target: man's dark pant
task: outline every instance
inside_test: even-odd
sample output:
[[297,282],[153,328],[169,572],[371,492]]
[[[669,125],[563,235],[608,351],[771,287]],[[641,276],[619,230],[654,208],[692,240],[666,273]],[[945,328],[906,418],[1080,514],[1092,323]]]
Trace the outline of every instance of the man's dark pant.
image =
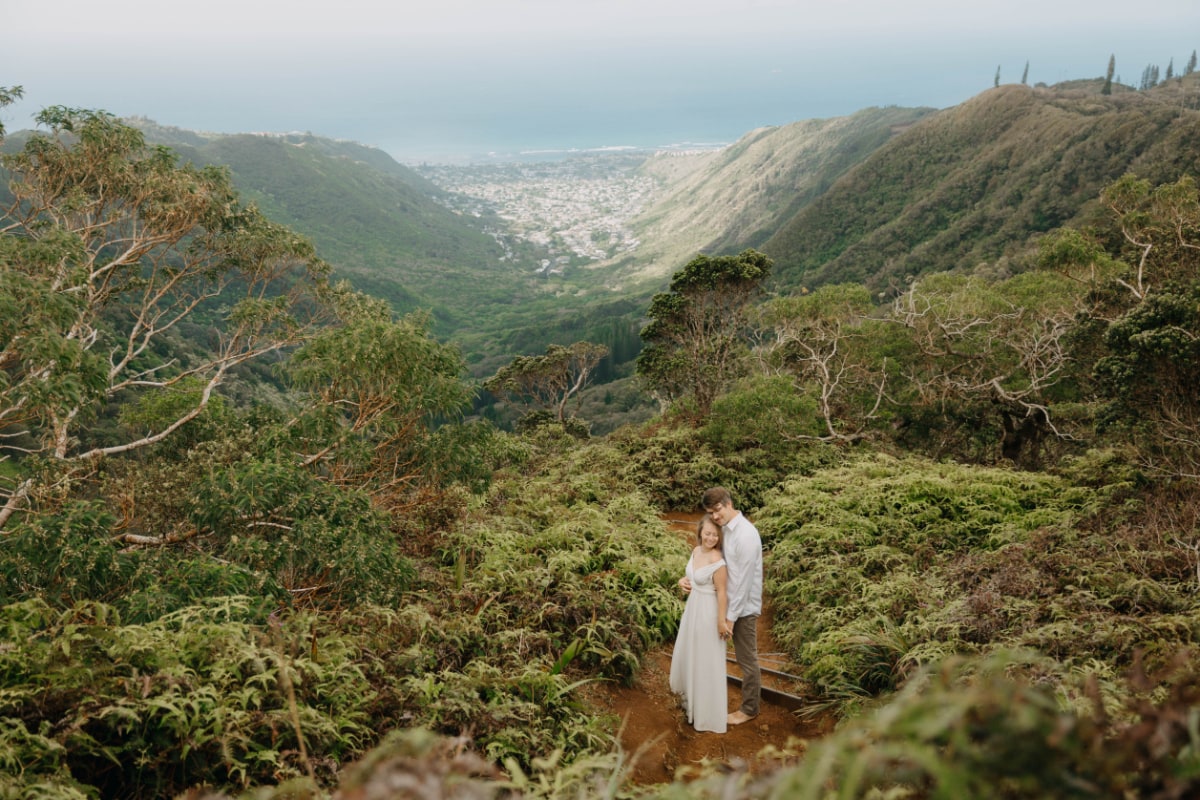
[[758,716],[761,691],[761,676],[757,652],[757,626],[758,614],[739,618],[735,621],[732,635],[737,663],[740,669],[742,678],[742,699],[740,710],[749,717]]

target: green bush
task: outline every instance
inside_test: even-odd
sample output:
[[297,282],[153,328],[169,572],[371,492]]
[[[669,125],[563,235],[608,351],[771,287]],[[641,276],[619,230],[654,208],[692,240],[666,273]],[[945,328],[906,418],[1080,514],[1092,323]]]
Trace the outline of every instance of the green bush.
[[210,597],[238,594],[256,595],[267,609],[288,601],[286,594],[268,575],[251,571],[244,566],[201,553],[175,551],[169,548],[123,550],[114,544],[115,517],[100,502],[76,502],[65,507],[59,514],[36,517],[12,530],[0,555],[0,604],[36,596],[57,607],[68,608],[76,603],[94,601],[109,603],[130,621],[147,621]]
[[594,505],[564,506],[563,498],[531,487],[522,497],[510,500],[503,516],[491,516],[449,536],[443,558],[464,577],[457,600],[478,609],[474,614],[482,627],[479,636],[498,635],[523,627],[528,631],[526,658],[538,655],[553,661],[573,645],[579,663],[600,674],[630,681],[649,647],[673,635],[682,609],[674,585],[683,569],[687,551],[639,494],[614,495],[605,509]]
[[111,544],[111,532],[117,519],[104,504],[97,502],[76,502],[65,507],[61,514],[35,517],[16,527],[5,537],[5,547],[0,550],[0,602],[6,603],[32,596],[43,597],[56,604],[66,606],[78,601],[120,596],[125,592],[136,569],[136,559],[123,554]]
[[5,687],[0,703],[3,759],[20,766],[27,777],[23,792],[42,779],[46,753],[55,755],[50,776],[63,786],[82,785],[91,796],[136,798],[170,796],[196,784],[243,788],[316,772],[363,751],[374,739],[374,728],[364,713],[374,694],[344,640],[304,616],[274,623],[270,628],[255,624],[255,605],[246,598],[229,598],[183,609],[144,625],[123,625],[111,607],[83,603],[61,612],[36,599],[0,607],[0,619],[9,645],[0,650],[0,679]]
[[614,469],[622,478],[625,485],[636,487],[660,510],[691,510],[697,508],[703,491],[727,475],[720,462],[702,438],[698,430],[686,424],[664,424],[660,422],[637,429],[623,429],[609,436],[610,445],[616,449]]

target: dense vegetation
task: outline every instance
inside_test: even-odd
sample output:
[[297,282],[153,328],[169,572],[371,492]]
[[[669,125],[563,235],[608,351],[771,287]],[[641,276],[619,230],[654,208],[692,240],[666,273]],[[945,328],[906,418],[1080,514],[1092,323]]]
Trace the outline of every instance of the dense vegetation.
[[[3,163],[13,180],[0,240],[0,797],[390,797],[427,790],[467,796],[826,797],[1186,797],[1200,790],[1200,676],[1192,655],[1200,634],[1200,495],[1197,480],[1200,194],[1192,175],[1117,176],[1096,189],[1090,227],[1029,228],[1022,269],[996,259],[964,269],[922,271],[890,296],[851,279],[741,302],[738,331],[716,330],[712,349],[664,338],[681,367],[709,368],[714,347],[731,366],[713,392],[675,379],[654,419],[590,439],[558,414],[510,433],[468,415],[474,393],[461,352],[433,335],[429,315],[405,314],[336,282],[309,242],[240,200],[222,169],[190,167],[107,114],[50,108],[39,133]],[[761,528],[778,641],[811,687],[811,704],[843,720],[833,735],[763,775],[712,765],[687,785],[630,786],[613,719],[587,699],[592,680],[631,681],[647,653],[672,637],[682,605],[673,587],[685,559],[659,513],[692,507],[711,484],[726,484]],[[727,268],[755,267],[743,289],[759,288],[779,267],[753,249],[733,258],[696,257],[646,313],[665,325],[717,298]]]

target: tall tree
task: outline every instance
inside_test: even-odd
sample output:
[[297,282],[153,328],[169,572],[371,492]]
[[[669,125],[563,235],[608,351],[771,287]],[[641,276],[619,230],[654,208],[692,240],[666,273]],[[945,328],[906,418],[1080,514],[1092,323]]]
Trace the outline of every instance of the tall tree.
[[1000,78],[1001,68],[998,64],[995,74],[994,79],[994,87],[998,87],[1000,84]]
[[1023,85],[1027,85],[1028,81],[1029,66],[1029,62],[1026,61],[1022,75],[1021,82]]
[[1139,86],[1139,90],[1147,90],[1157,85],[1159,81],[1159,69],[1157,65],[1149,64],[1144,69]]
[[1197,51],[1193,50],[1192,54],[1186,64],[1184,72],[1185,76],[1192,73],[1197,69]]
[[[11,200],[0,212],[0,459],[10,460],[7,483],[0,485],[0,529],[19,508],[89,473],[103,460],[160,442],[203,413],[216,391],[238,365],[298,344],[329,319],[337,297],[347,293],[329,286],[329,266],[317,258],[310,243],[240,202],[225,171],[178,165],[172,151],[146,146],[140,132],[101,112],[51,106],[36,118],[50,132],[31,136],[22,151],[2,158],[11,176]],[[89,428],[100,415],[166,392],[174,393],[173,411],[149,424],[130,425],[99,438]]]
[[1106,95],[1110,95],[1112,91],[1112,85],[1115,72],[1115,54],[1111,54],[1109,60],[1104,83],[1102,90],[1102,94]]
[[726,383],[741,373],[747,307],[770,273],[772,262],[765,254],[747,249],[738,255],[713,257],[699,254],[673,276],[668,292],[654,295],[647,313],[650,321],[640,334],[645,345],[637,360],[637,374],[644,384],[664,405],[687,396],[694,399],[701,414],[707,414],[714,399]]
[[569,346],[551,345],[543,356],[519,356],[483,383],[483,387],[494,394],[512,394],[542,408],[554,410],[558,422],[565,421],[567,403],[585,388],[599,363],[610,352],[606,346],[582,341]]
[[434,339],[428,334],[429,317],[418,313],[394,322],[381,302],[349,323],[322,331],[300,348],[286,366],[294,386],[306,392],[310,400],[292,423],[296,461],[335,484],[365,490],[378,506],[392,511],[411,508],[420,498],[435,492],[428,448],[430,433],[436,421],[461,414],[472,394],[462,378],[464,364],[457,349]]
[[1052,399],[1071,372],[1065,344],[1081,305],[1082,287],[1065,275],[1030,271],[996,284],[979,278],[945,273],[924,278],[895,301],[891,317],[904,326],[917,351],[905,364],[906,404],[914,410],[943,417],[938,427],[949,432],[957,425],[976,436],[986,432],[997,455],[1021,466],[1037,467],[1043,441],[1048,435],[1068,436],[1054,415]]

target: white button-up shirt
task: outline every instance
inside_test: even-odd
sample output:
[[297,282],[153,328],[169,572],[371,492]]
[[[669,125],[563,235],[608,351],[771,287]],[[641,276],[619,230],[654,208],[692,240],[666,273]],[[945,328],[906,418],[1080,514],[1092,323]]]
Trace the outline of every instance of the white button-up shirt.
[[723,554],[726,561],[728,578],[727,591],[727,619],[732,622],[740,618],[762,614],[763,568],[761,539],[756,527],[739,512],[732,520],[723,527]]

